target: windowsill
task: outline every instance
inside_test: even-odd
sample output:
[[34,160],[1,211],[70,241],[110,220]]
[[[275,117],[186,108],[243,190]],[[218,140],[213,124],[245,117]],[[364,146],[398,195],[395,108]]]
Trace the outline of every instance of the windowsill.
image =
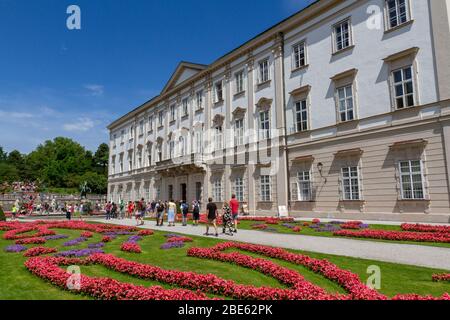
[[245,90],[238,92],[234,94],[234,98],[238,98],[244,96],[246,92]]
[[205,109],[202,107],[198,108],[194,111],[197,113],[201,112]]
[[400,199],[397,201],[408,202],[429,202],[432,200],[430,199]]
[[355,48],[355,45],[351,45],[347,47],[338,51],[333,52],[332,54],[333,56],[338,55],[344,52],[349,51]]
[[216,105],[220,105],[224,103],[224,101],[222,98],[221,100],[214,102],[215,107]]
[[188,118],[189,116],[189,114],[184,114],[186,115],[183,115],[181,119],[184,120]]
[[140,135],[139,133],[139,138],[143,137],[144,135],[142,132]]
[[163,124],[162,126],[161,124],[158,128],[158,130],[160,130],[164,128]]
[[258,201],[258,203],[265,203],[269,204],[275,202],[273,200],[269,200],[267,201]]
[[271,83],[271,79],[267,80],[263,82],[261,82],[257,84],[258,88],[261,87],[268,85]]
[[402,28],[407,26],[413,24],[414,20],[412,19],[408,21],[394,27],[392,27],[384,31],[386,32],[383,33],[387,34],[391,33]]
[[339,202],[344,203],[364,203],[367,201],[363,199],[357,200],[345,200],[341,199],[340,201],[339,199]]
[[314,200],[291,200],[291,202],[300,203],[316,203],[316,201]]
[[175,123],[177,121],[174,119],[172,120],[170,120],[169,125],[171,125]]
[[337,122],[337,125],[342,125],[351,123],[359,121],[360,120],[356,118],[351,120],[341,121]]
[[294,73],[308,68],[309,66],[309,64],[306,64],[297,68],[292,69],[291,72],[292,73]]
[[394,112],[398,112],[410,109],[417,107],[418,107],[418,105],[414,105],[412,106],[408,106],[401,108],[397,108],[396,106],[392,107],[394,111]]

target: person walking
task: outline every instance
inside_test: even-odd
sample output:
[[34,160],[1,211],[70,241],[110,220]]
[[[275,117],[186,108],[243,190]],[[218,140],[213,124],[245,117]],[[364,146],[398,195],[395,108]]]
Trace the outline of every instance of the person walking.
[[229,204],[231,209],[232,218],[234,223],[234,230],[233,232],[237,233],[237,229],[239,210],[239,203],[237,199],[235,194],[233,194]]
[[120,219],[124,219],[125,217],[125,204],[123,200],[124,199],[121,199],[119,205],[119,209],[120,213],[119,217]]
[[173,199],[171,199],[168,204],[168,226],[175,226],[175,210],[176,212],[177,207]]
[[204,235],[208,236],[209,234],[209,229],[210,225],[213,225],[215,230],[215,236],[218,237],[218,231],[216,222],[217,220],[218,212],[216,204],[212,202],[212,198],[208,198],[207,211],[207,217],[208,221],[206,225],[206,232]]
[[164,213],[165,207],[164,209],[164,205],[160,199],[155,205],[156,214],[156,218],[157,226],[163,226]]
[[233,236],[233,230],[234,232],[233,225],[234,227],[233,220],[230,205],[225,201],[223,204],[222,213],[222,222],[223,234],[227,234]]
[[66,214],[66,218],[69,222],[71,219],[71,210],[69,206],[68,205],[64,205],[63,210],[64,210]]
[[116,219],[117,217],[117,207],[116,203],[113,202],[111,208],[111,217],[112,219]]
[[106,220],[110,220],[111,218],[111,212],[112,206],[110,201],[105,205],[106,219]]
[[145,224],[144,223],[143,216],[144,218],[145,208],[144,199],[142,198],[141,200],[137,202],[136,209],[136,221],[138,226],[141,225]]
[[127,208],[127,217],[129,220],[132,216],[134,209],[134,205],[132,201],[129,201]]
[[15,203],[12,208],[12,221],[15,221],[17,219],[17,215],[18,209]]
[[199,221],[200,217],[200,205],[199,201],[195,200],[194,199],[193,206],[193,226],[198,226]]
[[180,207],[181,207],[182,219],[182,224],[183,226],[187,226],[188,215],[189,207],[187,203],[183,200]]

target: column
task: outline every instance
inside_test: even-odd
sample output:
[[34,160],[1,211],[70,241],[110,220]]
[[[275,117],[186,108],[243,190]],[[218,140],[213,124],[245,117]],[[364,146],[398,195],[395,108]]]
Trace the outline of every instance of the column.
[[279,33],[275,39],[275,44],[273,48],[274,62],[274,73],[275,95],[275,101],[274,106],[276,109],[276,127],[278,134],[276,141],[271,141],[276,147],[279,141],[279,150],[277,178],[277,207],[284,206],[288,209],[289,201],[288,173],[287,160],[286,131],[285,123],[285,115],[284,82],[283,49],[284,43],[283,38],[283,34]]

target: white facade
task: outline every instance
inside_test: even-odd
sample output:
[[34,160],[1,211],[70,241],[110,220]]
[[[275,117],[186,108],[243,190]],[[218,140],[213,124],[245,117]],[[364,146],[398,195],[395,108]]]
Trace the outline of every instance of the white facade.
[[[389,0],[338,0],[332,1],[318,1],[208,66],[188,63],[181,63],[160,95],[111,124],[111,156],[109,190],[111,200],[135,200],[142,197],[148,200],[200,200],[205,204],[209,196],[218,202],[229,199],[232,193],[248,203],[251,214],[276,214],[282,205],[287,207],[292,215],[428,221],[448,221],[450,211],[448,154],[450,149],[447,122],[450,93],[450,61],[443,51],[450,52],[449,1]],[[410,179],[419,180],[408,187],[405,161],[409,161]],[[261,156],[270,149],[272,162],[261,163]]]

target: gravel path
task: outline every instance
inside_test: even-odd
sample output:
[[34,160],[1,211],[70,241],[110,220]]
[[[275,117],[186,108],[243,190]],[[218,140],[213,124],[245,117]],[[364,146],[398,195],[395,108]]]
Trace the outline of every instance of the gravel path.
[[[374,260],[448,270],[450,270],[450,248],[445,248],[428,246],[404,244],[348,239],[320,237],[311,236],[268,233],[261,231],[245,230],[241,230],[233,236],[221,235],[218,238],[222,240],[231,240],[249,243],[280,247],[290,249],[301,250],[320,253],[337,255]],[[183,227],[179,225],[172,227],[165,226],[157,228],[154,221],[147,221],[143,228],[180,233],[195,236],[203,236],[206,227],[202,226],[195,227],[191,226]],[[110,220],[108,223],[135,226],[135,220]],[[90,219],[91,221],[102,222],[106,222],[106,219]]]

